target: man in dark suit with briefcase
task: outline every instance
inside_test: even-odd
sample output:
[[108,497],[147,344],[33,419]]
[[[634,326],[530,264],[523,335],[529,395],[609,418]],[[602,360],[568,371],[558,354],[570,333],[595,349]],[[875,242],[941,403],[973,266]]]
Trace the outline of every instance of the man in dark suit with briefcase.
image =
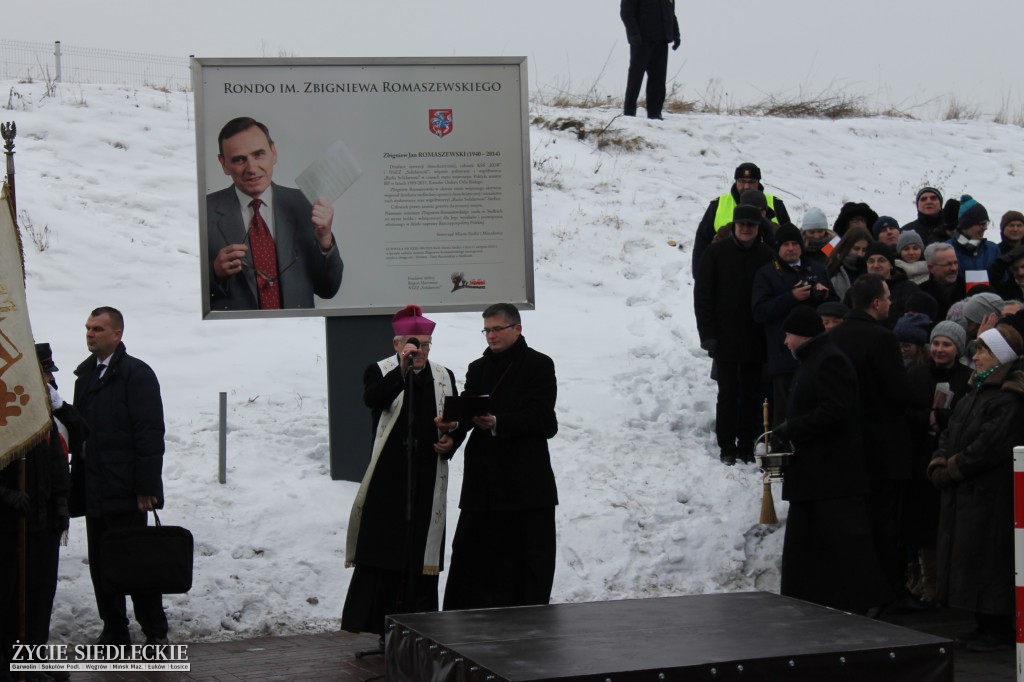
[[[104,579],[103,535],[112,529],[146,527],[148,512],[163,507],[162,462],[164,451],[164,422],[159,383],[153,370],[144,362],[127,354],[121,339],[124,326],[123,316],[115,308],[101,307],[92,311],[86,323],[86,339],[90,355],[75,371],[74,405],[89,425],[89,434],[80,452],[75,453],[72,476],[71,511],[73,516],[85,515],[90,569],[99,615],[104,624],[97,644],[131,644],[124,594],[112,590]],[[146,637],[146,644],[167,644],[168,626],[160,592],[132,593],[135,616]]]

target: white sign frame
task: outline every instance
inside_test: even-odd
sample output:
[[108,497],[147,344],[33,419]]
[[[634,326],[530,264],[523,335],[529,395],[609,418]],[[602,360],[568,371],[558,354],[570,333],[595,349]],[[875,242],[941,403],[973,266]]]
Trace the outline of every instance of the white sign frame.
[[[390,314],[410,303],[434,312],[478,311],[495,302],[510,302],[522,309],[534,309],[534,284],[527,67],[525,57],[452,58],[282,58],[278,59],[192,58],[196,119],[202,315],[207,319]],[[210,291],[220,291],[211,266],[216,253],[211,241],[208,196],[233,184],[218,160],[218,135],[226,122],[246,115],[268,126],[278,157],[272,176],[275,184],[295,188],[301,175],[318,174],[317,182],[301,183],[303,188],[335,184],[341,198],[327,197],[334,208],[333,235],[345,267],[339,291],[330,298],[311,297],[310,306],[277,310],[239,309]],[[278,262],[294,262],[294,256],[278,254]]]

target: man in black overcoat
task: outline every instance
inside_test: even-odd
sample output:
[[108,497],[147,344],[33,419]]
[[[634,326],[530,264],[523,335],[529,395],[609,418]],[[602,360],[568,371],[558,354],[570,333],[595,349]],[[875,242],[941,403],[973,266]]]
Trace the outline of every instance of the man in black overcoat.
[[555,507],[559,501],[547,443],[559,430],[555,410],[557,384],[553,359],[527,346],[518,309],[510,303],[493,304],[483,312],[484,335],[488,345],[482,357],[469,364],[464,391],[466,395],[489,395],[491,411],[458,426],[457,432],[470,434],[464,452],[465,460],[459,519],[452,547],[452,555],[443,608],[449,610],[548,604],[552,587],[555,564]]
[[[74,453],[70,507],[72,516],[85,515],[90,569],[99,615],[104,624],[97,644],[112,645],[131,644],[125,600],[125,595],[112,592],[104,584],[102,538],[107,531],[117,528],[147,526],[148,511],[163,508],[162,467],[165,429],[159,383],[153,370],[144,362],[128,354],[121,340],[124,327],[123,315],[112,307],[101,307],[92,311],[86,323],[86,342],[91,355],[75,369],[74,406],[88,425],[89,433],[80,452]],[[147,644],[167,644],[168,625],[160,593],[132,594],[134,613],[146,637]]]
[[820,317],[811,307],[797,306],[784,321],[785,344],[800,362],[791,386],[786,421],[777,426],[772,435],[791,441],[796,455],[784,471],[783,498],[790,502],[783,549],[781,583],[781,594],[860,614],[893,600],[875,554],[868,523],[864,497],[868,488],[863,453],[860,447],[858,390],[857,376],[851,364],[826,333]]
[[773,258],[774,251],[762,242],[759,232],[762,219],[761,211],[755,205],[740,204],[734,211],[732,235],[712,243],[701,261],[694,288],[694,309],[701,346],[716,361],[718,389],[715,429],[722,463],[733,466],[737,458],[752,461],[753,443],[758,434],[762,368],[766,358],[766,347],[763,327],[754,319],[751,304],[754,278],[757,270]]
[[887,283],[879,274],[869,274],[859,276],[850,291],[853,309],[839,326],[829,332],[834,343],[850,360],[856,372],[860,391],[860,428],[869,484],[868,511],[878,558],[894,587],[902,584],[906,561],[900,550],[902,484],[911,478],[912,450],[906,412],[911,402],[911,393],[897,337],[884,325],[890,306],[890,294]]

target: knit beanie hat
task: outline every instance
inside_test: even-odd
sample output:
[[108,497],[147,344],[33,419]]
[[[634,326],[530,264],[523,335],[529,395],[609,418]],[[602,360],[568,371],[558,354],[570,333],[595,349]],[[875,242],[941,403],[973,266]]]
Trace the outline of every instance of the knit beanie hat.
[[906,312],[920,313],[926,315],[929,319],[933,321],[937,318],[938,310],[938,304],[935,298],[924,291],[918,290],[908,297],[905,309]]
[[976,324],[980,324],[987,315],[991,313],[1001,314],[1004,302],[999,295],[987,292],[983,292],[974,295],[968,298],[964,304],[963,309],[963,316],[968,320]]
[[920,189],[917,193],[915,199],[915,203],[919,201],[922,194],[927,193],[931,193],[936,195],[940,204],[943,202],[943,198],[941,192],[935,188],[926,186]]
[[1024,222],[1024,213],[1014,210],[1010,210],[1003,214],[1000,223],[1000,230],[1002,231],[1008,223],[1015,221]]
[[923,252],[924,246],[923,240],[914,229],[910,229],[901,233],[897,242],[897,246],[896,250],[898,255],[907,245],[916,244]]
[[734,179],[753,179],[760,180],[762,176],[759,168],[754,163],[748,162],[740,164],[736,169],[734,175]]
[[889,228],[894,228],[899,229],[899,224],[895,219],[889,216],[880,216],[874,223],[872,229],[873,237],[877,240],[882,230]]
[[819,315],[814,308],[804,305],[799,305],[791,311],[784,321],[783,326],[783,331],[792,334],[809,338],[814,337],[825,332],[824,326]]
[[884,255],[895,268],[895,255],[890,247],[880,242],[871,242],[865,250],[865,256],[864,254],[865,263],[872,255]]
[[930,325],[930,319],[925,315],[918,313],[906,313],[898,319],[894,327],[893,331],[898,340],[902,343],[911,343],[917,345],[923,345],[929,341],[928,332]]
[[780,247],[787,242],[797,242],[803,249],[803,237],[801,231],[794,225],[790,223],[786,223],[777,229],[774,237],[776,246]]
[[800,229],[804,231],[816,230],[820,229],[827,230],[828,226],[826,215],[820,208],[813,207],[808,209],[804,216]]
[[965,194],[961,196],[958,217],[957,229],[961,231],[979,223],[989,221],[989,216],[984,206],[979,203],[970,196]]
[[932,341],[937,337],[945,337],[952,341],[956,347],[958,356],[963,355],[966,345],[966,333],[962,326],[950,320],[944,320],[935,325],[930,335],[930,341]]

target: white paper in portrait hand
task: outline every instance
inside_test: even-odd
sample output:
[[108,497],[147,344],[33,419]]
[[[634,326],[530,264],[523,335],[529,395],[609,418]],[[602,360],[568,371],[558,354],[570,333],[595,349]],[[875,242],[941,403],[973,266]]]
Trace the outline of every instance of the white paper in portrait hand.
[[361,176],[361,169],[356,159],[344,142],[338,139],[322,156],[303,171],[296,179],[296,184],[312,204],[320,199],[332,204]]

